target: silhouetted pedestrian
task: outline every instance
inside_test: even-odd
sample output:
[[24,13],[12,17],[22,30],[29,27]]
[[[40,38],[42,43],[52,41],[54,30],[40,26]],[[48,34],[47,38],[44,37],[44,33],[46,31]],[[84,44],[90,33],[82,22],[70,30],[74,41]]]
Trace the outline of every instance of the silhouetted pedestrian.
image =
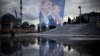
[[71,20],[69,16],[68,19],[68,24],[71,24]]
[[71,46],[69,44],[68,46],[68,51],[72,50],[71,49]]
[[12,29],[11,31],[11,38],[12,40],[15,36],[15,33]]

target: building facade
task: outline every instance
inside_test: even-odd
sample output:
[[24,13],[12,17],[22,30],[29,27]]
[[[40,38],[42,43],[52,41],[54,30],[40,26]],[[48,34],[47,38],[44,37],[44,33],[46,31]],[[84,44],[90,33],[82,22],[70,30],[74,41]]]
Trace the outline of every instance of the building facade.
[[96,21],[100,20],[100,12],[89,12],[91,13],[86,13],[81,15],[81,16],[82,17],[78,16],[76,18],[77,21],[81,21],[81,23],[86,23],[95,24],[96,22]]

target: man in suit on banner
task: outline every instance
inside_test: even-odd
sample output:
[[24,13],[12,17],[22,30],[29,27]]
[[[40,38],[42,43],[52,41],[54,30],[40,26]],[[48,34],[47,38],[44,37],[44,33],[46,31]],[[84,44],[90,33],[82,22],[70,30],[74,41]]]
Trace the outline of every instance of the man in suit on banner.
[[[41,3],[40,7],[41,5],[40,9],[41,7],[39,16],[40,20],[40,23],[41,27],[46,27],[47,29],[49,21],[48,15],[49,17],[51,15],[52,7],[52,2],[49,0],[41,0]],[[41,28],[41,30],[42,30],[42,29]]]

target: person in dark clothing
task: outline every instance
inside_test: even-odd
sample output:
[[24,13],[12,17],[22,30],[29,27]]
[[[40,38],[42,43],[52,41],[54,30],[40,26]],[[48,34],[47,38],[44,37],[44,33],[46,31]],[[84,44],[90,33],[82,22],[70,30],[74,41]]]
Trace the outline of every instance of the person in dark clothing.
[[68,19],[68,24],[71,24],[71,20],[69,16]]
[[71,46],[69,44],[68,46],[68,51],[72,50],[71,49]]
[[15,33],[12,29],[11,32],[11,39],[15,37]]

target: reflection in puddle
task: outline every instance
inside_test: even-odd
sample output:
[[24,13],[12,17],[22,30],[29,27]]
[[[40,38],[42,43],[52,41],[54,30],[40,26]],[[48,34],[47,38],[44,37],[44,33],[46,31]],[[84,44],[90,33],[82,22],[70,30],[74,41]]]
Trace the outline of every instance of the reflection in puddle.
[[76,49],[74,49],[69,45],[64,45],[63,43],[55,41],[56,40],[49,40],[41,39],[40,48],[40,56],[79,56],[79,53],[74,50]]
[[[2,43],[0,50],[0,56],[31,56],[36,55],[34,56],[39,56],[39,47],[38,40],[36,38],[34,43],[34,41],[25,41],[27,40],[23,41],[19,42],[20,41],[14,41],[10,39],[9,40],[1,41]],[[13,48],[16,47],[15,49]],[[33,43],[33,44],[32,45],[32,43]]]
[[[2,41],[3,43],[3,47],[2,45],[3,49],[1,47],[0,50],[0,56],[49,56],[47,55],[52,56],[69,56],[73,55],[76,56],[74,55],[78,56],[80,54],[77,52],[71,47],[70,48],[70,52],[68,49],[69,47],[66,45],[65,47],[63,43],[57,42],[53,40],[43,39],[40,41],[36,38],[35,37],[35,41],[31,42],[33,41],[25,41],[19,42],[15,42],[12,40],[4,42],[6,41]],[[5,50],[7,50],[9,51],[6,51],[6,54],[5,52],[4,49]],[[16,49],[12,48],[15,47],[16,47]],[[4,51],[3,53],[2,51],[3,51]],[[41,43],[38,43],[39,42]]]

